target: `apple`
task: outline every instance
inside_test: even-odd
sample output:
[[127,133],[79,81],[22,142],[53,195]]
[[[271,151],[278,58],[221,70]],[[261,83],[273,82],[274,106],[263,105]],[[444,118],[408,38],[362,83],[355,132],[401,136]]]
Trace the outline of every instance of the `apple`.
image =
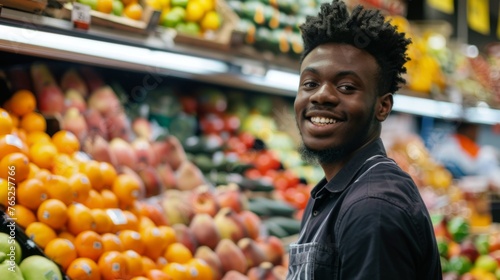
[[476,260],[473,267],[481,269],[488,272],[494,273],[498,267],[498,263],[496,259],[490,255],[480,255]]

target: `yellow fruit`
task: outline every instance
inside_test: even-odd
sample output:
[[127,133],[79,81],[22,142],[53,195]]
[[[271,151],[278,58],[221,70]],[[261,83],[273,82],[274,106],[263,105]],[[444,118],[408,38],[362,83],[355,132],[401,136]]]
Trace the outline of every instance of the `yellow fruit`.
[[57,132],[52,136],[52,142],[56,147],[59,152],[62,153],[70,155],[80,150],[80,143],[78,139],[72,132],[64,130],[62,130]]
[[204,8],[204,9],[206,12],[213,11],[215,7],[215,0],[197,0]]
[[129,18],[132,19],[137,20],[141,20],[142,18],[143,13],[143,9],[141,5],[137,3],[133,3],[128,5],[127,5],[124,10],[124,15]]
[[107,14],[111,13],[111,12],[113,8],[113,0],[97,0],[96,10],[103,13],[107,13]]
[[221,18],[219,14],[218,13],[214,11],[210,11],[204,16],[201,22],[201,27],[204,31],[209,30],[217,30],[220,28],[221,22]]
[[203,17],[205,13],[205,9],[204,7],[199,1],[195,0],[195,1],[192,0],[188,2],[186,9],[186,15],[185,20],[187,21],[196,22],[200,21]]

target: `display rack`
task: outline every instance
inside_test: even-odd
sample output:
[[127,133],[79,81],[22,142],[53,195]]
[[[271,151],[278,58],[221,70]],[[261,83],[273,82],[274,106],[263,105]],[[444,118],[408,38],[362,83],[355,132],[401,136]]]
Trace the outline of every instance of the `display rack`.
[[[185,78],[237,88],[291,97],[295,95],[299,79],[296,69],[273,64],[268,61],[239,56],[237,52],[223,52],[178,45],[173,44],[174,33],[154,31],[147,34],[131,34],[116,30],[103,29],[94,27],[87,31],[74,30],[69,21],[3,8],[0,15],[0,50],[7,52],[118,69]],[[395,95],[394,110],[411,114],[446,119],[463,119],[489,125],[500,123],[500,110],[487,107],[462,107],[460,104],[414,96],[412,93],[402,91]]]

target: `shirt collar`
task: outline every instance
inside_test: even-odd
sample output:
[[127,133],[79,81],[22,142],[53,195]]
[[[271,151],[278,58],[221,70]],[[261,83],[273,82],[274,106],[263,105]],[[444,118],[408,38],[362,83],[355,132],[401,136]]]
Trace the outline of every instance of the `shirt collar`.
[[370,143],[365,147],[361,150],[355,153],[354,155],[347,163],[330,181],[326,181],[326,177],[322,179],[311,192],[311,197],[316,197],[316,194],[322,190],[322,189],[326,189],[331,192],[335,193],[344,191],[349,184],[364,164],[366,160],[376,155],[381,155],[386,156],[386,152],[381,138],[379,138],[374,141]]

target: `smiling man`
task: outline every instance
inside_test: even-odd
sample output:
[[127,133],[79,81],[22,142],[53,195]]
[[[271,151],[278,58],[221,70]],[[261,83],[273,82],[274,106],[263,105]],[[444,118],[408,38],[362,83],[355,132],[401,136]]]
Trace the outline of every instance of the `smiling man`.
[[325,177],[313,189],[303,217],[301,233],[296,243],[290,245],[290,259],[287,279],[385,279],[407,280],[412,279],[441,279],[442,275],[439,255],[429,214],[411,177],[400,169],[394,161],[388,158],[380,138],[381,124],[390,113],[393,105],[393,95],[405,81],[401,75],[405,73],[406,51],[410,41],[392,25],[376,10],[366,10],[359,6],[349,14],[344,3],[336,0],[331,3],[322,5],[318,16],[308,18],[301,28],[305,46],[300,68],[300,84],[294,105],[297,124],[304,144],[300,149],[304,159],[320,165],[324,171]]

